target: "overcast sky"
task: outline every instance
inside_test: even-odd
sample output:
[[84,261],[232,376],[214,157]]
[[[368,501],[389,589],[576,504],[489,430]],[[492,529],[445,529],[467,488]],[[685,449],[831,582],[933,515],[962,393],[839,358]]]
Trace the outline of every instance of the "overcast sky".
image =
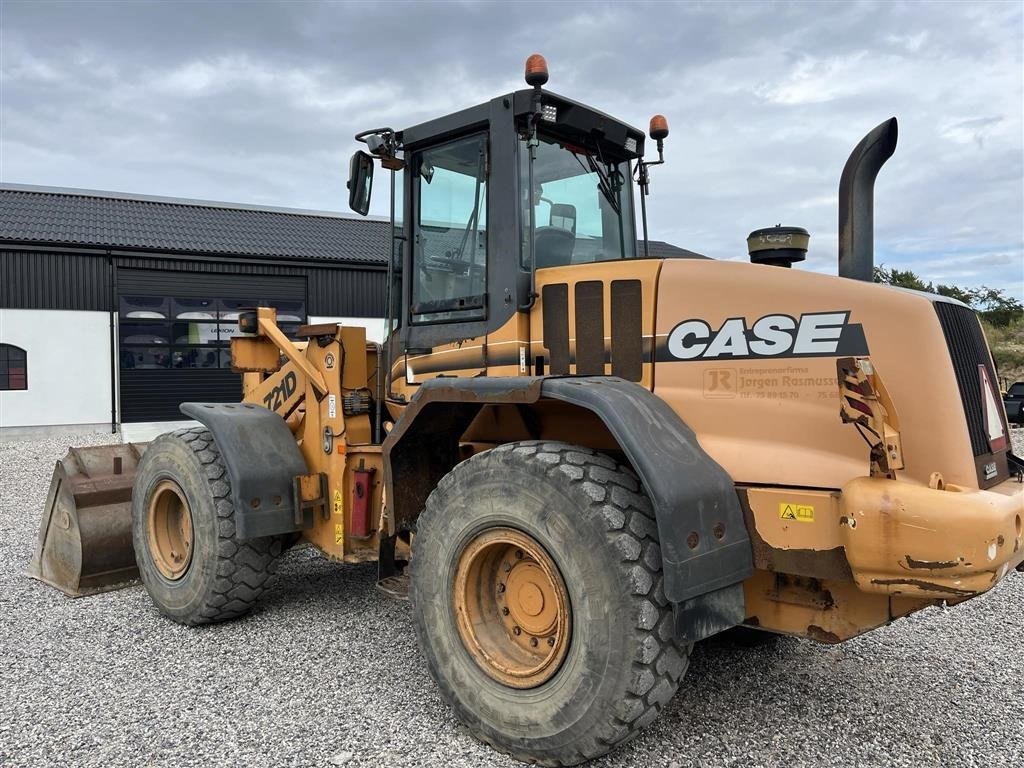
[[[400,128],[522,87],[522,61],[534,50],[546,54],[551,71],[550,88],[644,128],[655,111],[671,121],[666,166],[654,169],[649,212],[651,236],[719,258],[746,258],[745,234],[776,223],[803,226],[812,233],[807,269],[835,272],[838,180],[847,155],[864,133],[891,115],[900,120],[899,147],[880,175],[876,191],[876,261],[913,269],[927,279],[964,285],[990,284],[1024,296],[1024,16],[1021,2],[724,4],[541,3],[115,3],[0,0],[0,180],[330,210],[345,208],[344,178],[355,131],[385,125]],[[386,213],[386,197],[379,186],[373,212]]]

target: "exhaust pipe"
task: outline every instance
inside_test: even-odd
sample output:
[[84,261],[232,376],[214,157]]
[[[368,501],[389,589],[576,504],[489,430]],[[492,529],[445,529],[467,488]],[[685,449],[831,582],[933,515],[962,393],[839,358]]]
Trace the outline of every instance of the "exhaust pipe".
[[893,117],[879,125],[866,135],[853,150],[842,172],[839,188],[839,235],[838,268],[839,276],[871,282],[873,278],[874,259],[873,246],[873,197],[875,180],[880,169],[894,152],[897,142],[897,119]]

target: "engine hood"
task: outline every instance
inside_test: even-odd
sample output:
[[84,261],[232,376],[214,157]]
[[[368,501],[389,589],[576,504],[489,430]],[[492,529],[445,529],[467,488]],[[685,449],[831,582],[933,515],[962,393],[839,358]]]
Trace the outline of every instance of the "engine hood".
[[854,477],[868,474],[868,448],[854,426],[840,421],[836,365],[838,357],[869,356],[887,388],[898,411],[906,468],[900,476],[926,484],[932,472],[941,472],[946,482],[977,488],[977,473],[956,376],[931,296],[858,281],[802,271],[740,263],[672,260],[663,262],[658,278],[654,344],[654,389],[696,432],[703,447],[740,483],[838,488]]

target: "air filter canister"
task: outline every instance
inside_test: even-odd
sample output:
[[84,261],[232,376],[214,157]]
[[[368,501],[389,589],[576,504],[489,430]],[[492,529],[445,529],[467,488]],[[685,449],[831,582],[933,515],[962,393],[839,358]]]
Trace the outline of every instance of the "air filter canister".
[[793,263],[805,260],[809,242],[809,232],[803,228],[778,225],[774,227],[756,230],[750,233],[747,238],[748,252],[752,263],[786,267],[791,267]]

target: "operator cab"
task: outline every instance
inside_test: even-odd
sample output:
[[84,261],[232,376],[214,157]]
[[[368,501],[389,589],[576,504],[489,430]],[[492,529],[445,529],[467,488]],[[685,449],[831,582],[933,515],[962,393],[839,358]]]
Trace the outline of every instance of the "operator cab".
[[[539,87],[547,81],[546,63],[536,54],[527,62],[527,82],[533,86],[403,130],[377,129],[357,135],[371,153],[359,152],[353,157],[349,182],[350,206],[364,216],[368,210],[374,158],[392,173],[392,214],[394,241],[388,281],[388,358],[426,353],[437,347],[486,336],[506,324],[517,312],[529,310],[537,298],[535,270],[638,257],[633,180],[646,187],[645,133],[599,111]],[[659,153],[668,125],[658,136]]]

